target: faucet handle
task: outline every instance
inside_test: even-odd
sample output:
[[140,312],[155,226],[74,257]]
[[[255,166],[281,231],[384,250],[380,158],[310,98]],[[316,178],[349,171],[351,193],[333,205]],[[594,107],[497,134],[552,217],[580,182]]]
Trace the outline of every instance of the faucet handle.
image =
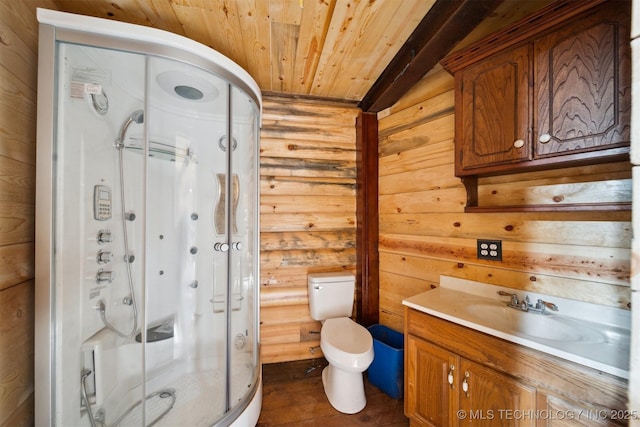
[[537,301],[536,308],[544,310],[544,308],[547,308],[552,311],[557,311],[559,310],[557,306],[553,303],[538,299]]
[[516,294],[514,293],[507,292],[502,290],[500,290],[496,292],[498,293],[496,294],[503,296],[509,296],[511,299],[510,304],[514,306],[518,306],[519,304],[519,300]]

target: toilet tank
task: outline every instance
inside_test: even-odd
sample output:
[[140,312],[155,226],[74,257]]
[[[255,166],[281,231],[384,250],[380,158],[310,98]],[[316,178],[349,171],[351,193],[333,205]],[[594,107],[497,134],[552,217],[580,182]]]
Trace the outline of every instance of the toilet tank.
[[355,278],[352,274],[341,272],[330,272],[328,273],[314,273],[308,275],[308,285],[309,301],[311,317],[315,320],[323,320],[331,318],[346,317],[350,317],[352,313],[353,308],[355,284]]

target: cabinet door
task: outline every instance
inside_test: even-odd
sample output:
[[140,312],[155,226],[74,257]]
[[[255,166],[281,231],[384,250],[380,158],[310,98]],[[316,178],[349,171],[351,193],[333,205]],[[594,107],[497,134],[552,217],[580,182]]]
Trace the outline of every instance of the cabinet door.
[[406,415],[412,419],[412,425],[443,427],[448,427],[450,423],[451,406],[454,402],[454,391],[448,379],[449,375],[457,376],[457,357],[451,353],[439,347],[416,338],[411,335],[407,335],[407,366],[406,378],[407,382],[406,405]]
[[457,173],[470,170],[476,174],[481,167],[529,160],[531,156],[530,131],[531,121],[531,100],[529,82],[530,46],[526,45],[521,47],[494,55],[461,71],[458,83],[459,98],[457,102],[461,106],[456,112],[456,127]]
[[534,140],[535,144],[534,157],[538,158],[591,151],[628,145],[630,138],[630,50],[628,38],[629,30],[629,2],[616,1],[606,3],[584,18],[535,42],[536,108]]
[[459,426],[519,426],[534,426],[536,421],[535,410],[535,401],[536,393],[535,388],[521,383],[515,379],[504,375],[467,360],[461,358],[459,377],[460,384],[459,399],[459,405],[460,411],[456,417]]

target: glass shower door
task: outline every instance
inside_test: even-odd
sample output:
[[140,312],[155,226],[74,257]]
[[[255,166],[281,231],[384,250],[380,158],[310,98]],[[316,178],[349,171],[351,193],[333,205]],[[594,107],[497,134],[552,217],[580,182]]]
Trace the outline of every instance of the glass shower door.
[[223,417],[227,410],[227,319],[224,304],[229,277],[228,260],[229,252],[221,251],[219,243],[228,241],[227,230],[218,229],[215,219],[222,198],[217,183],[228,175],[226,153],[216,141],[226,132],[228,120],[228,85],[226,81],[193,66],[169,59],[148,57],[148,126],[145,147],[147,152],[146,181],[146,312],[145,381],[147,395],[157,393],[166,397],[147,404],[145,411],[146,424],[150,424],[175,400],[174,407],[162,417],[158,425],[183,425],[187,419],[189,425],[209,425]]
[[259,354],[257,350],[258,336],[258,318],[257,311],[259,303],[256,299],[256,288],[259,282],[258,271],[259,256],[258,237],[259,228],[257,211],[259,190],[257,177],[258,159],[258,107],[246,94],[234,88],[231,91],[231,146],[236,148],[229,152],[231,168],[233,178],[231,191],[234,195],[234,201],[231,206],[230,265],[230,324],[229,331],[231,344],[229,350],[230,365],[229,369],[230,383],[230,407],[235,406],[258,379]]

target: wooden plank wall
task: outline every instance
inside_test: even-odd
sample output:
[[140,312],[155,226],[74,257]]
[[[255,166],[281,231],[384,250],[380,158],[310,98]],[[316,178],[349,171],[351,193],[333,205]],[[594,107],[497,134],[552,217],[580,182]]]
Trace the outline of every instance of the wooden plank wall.
[[0,203],[0,426],[29,426],[34,424],[33,412],[34,315],[34,250],[36,118],[38,30],[34,6],[51,7],[51,2],[44,0],[37,2],[0,1]]
[[[402,299],[438,285],[441,274],[586,301],[626,309],[630,301],[630,270],[631,212],[464,213],[466,191],[454,174],[454,79],[438,66],[392,107],[379,113],[380,300],[380,322],[396,330],[403,330]],[[484,204],[508,204],[525,199],[529,203],[553,203],[553,197],[583,201],[631,201],[630,163],[611,164],[481,179],[479,189],[480,200],[495,199]],[[503,262],[478,260],[476,256],[476,239],[498,239],[503,241]],[[483,24],[475,34],[476,39],[498,28],[496,19],[502,15],[504,23],[527,12],[497,11],[490,23]]]
[[[264,360],[269,362],[317,357],[322,352],[310,353],[308,348],[319,344],[318,335],[309,332],[319,330],[319,324],[310,320],[306,292],[306,273],[311,272],[337,270],[355,271],[355,120],[358,110],[351,104],[300,101],[274,98],[265,100],[262,165],[263,261],[263,322],[262,335]],[[0,317],[0,426],[33,426],[34,277],[35,153],[36,126],[38,25],[35,16],[35,6],[57,9],[47,0],[32,2],[0,2],[0,167]]]
[[263,363],[298,360],[317,357],[322,354],[319,349],[311,353],[309,348],[319,346],[320,323],[310,318],[307,293],[307,273],[330,271],[348,271],[355,274],[356,260],[356,183],[355,120],[359,111],[353,104],[265,96],[263,108],[263,126],[261,132],[261,338],[261,351]]

